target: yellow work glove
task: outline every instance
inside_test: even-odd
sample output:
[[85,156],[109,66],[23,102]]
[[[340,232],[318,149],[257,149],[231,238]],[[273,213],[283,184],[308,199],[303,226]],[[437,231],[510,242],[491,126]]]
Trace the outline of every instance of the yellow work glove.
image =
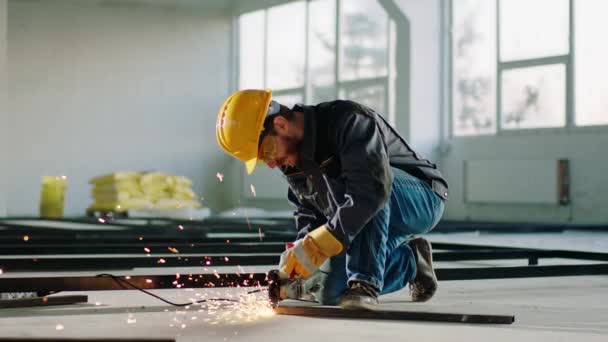
[[330,257],[341,253],[343,248],[342,243],[331,234],[327,227],[324,225],[310,232],[302,239],[296,241],[293,247],[282,253],[280,260],[279,269],[285,277],[289,277],[290,275],[294,274],[303,278],[308,278],[317,270],[322,263]]

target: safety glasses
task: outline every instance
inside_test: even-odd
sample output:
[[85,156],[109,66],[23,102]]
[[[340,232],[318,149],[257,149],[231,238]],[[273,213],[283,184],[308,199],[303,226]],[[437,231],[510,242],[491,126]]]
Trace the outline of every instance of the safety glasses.
[[275,162],[278,152],[278,150],[275,137],[270,135],[265,135],[262,139],[259,149],[258,154],[258,160],[263,162],[267,164],[271,164]]

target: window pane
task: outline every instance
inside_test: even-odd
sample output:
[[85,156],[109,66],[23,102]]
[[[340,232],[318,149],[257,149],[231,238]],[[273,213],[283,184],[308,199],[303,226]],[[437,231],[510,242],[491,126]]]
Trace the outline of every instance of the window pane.
[[263,44],[260,43],[264,41],[264,21],[265,13],[263,10],[245,14],[239,17],[239,89],[264,88],[264,61]]
[[556,64],[535,67],[531,67],[504,71],[502,75],[502,88],[501,123],[505,129],[551,127],[563,127],[565,122],[566,84],[565,86],[566,72],[565,64]]
[[605,79],[608,74],[608,46],[605,35],[608,30],[608,21],[606,17],[608,10],[608,0],[576,0],[575,5],[576,24],[575,43],[576,65],[575,69],[576,107],[575,121],[577,125],[587,125],[608,124],[608,84]]
[[484,134],[490,134],[496,132],[496,15],[496,0],[454,0],[453,5],[453,85],[452,102],[453,106],[453,134],[457,136]]
[[335,68],[336,34],[335,36],[336,15],[335,0],[317,0],[311,2],[309,6],[310,16],[309,49],[310,87],[311,91],[310,98],[311,103],[315,103],[327,101],[335,99]]
[[567,54],[569,50],[569,0],[502,0],[500,4],[500,56],[503,61],[535,58]]
[[268,9],[268,48],[267,53],[268,55],[267,86],[272,89],[281,89],[298,87],[302,87],[304,83],[305,49],[305,27],[306,3],[303,1],[298,1],[275,7]]
[[274,100],[290,108],[291,108],[296,104],[301,103],[299,104],[303,103],[303,98],[302,94],[298,93],[294,94],[273,95],[273,100]]
[[386,112],[385,100],[386,94],[386,88],[382,85],[372,85],[374,86],[369,86],[345,89],[340,89],[340,98],[354,101],[362,104],[372,109],[387,118],[388,118],[388,114]]
[[341,2],[341,47],[340,80],[386,76],[388,71],[387,63],[388,27],[388,15],[376,0],[350,0]]

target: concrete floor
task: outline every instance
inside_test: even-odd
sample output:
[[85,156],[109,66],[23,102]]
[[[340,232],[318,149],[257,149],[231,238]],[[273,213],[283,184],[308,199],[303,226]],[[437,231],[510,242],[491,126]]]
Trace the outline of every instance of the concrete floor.
[[[516,322],[511,325],[476,325],[468,324],[330,319],[272,315],[267,305],[265,294],[247,295],[247,289],[204,289],[159,290],[155,293],[177,302],[189,302],[197,299],[222,297],[245,298],[240,305],[216,302],[176,309],[142,293],[133,291],[88,292],[90,303],[70,306],[0,310],[0,337],[131,338],[175,338],[179,341],[272,341],[277,340],[302,341],[361,341],[373,339],[384,341],[455,341],[608,341],[608,276],[541,278],[440,282],[440,291],[430,303],[410,303],[407,291],[381,297],[382,309],[516,315]],[[570,233],[566,232],[561,234],[505,234],[489,235],[468,233],[456,234],[432,234],[428,237],[433,241],[489,244],[524,247],[608,251],[608,233]],[[438,263],[438,267],[525,265],[525,260],[449,263]],[[201,268],[180,268],[176,269],[138,269],[113,273],[122,274],[156,274],[201,272]],[[39,276],[92,275],[96,272],[60,273],[38,273]],[[271,266],[261,267],[246,267],[246,272],[267,271]],[[16,274],[5,273],[0,277],[33,276],[27,273]],[[233,271],[237,268],[218,268],[219,273]],[[559,260],[541,260],[541,264],[563,262]]]
[[241,304],[238,309],[232,304],[193,305],[188,308],[173,308],[142,293],[130,291],[89,292],[89,304],[57,307],[0,310],[0,337],[130,338],[175,338],[179,341],[261,341],[285,339],[292,341],[360,341],[374,338],[386,341],[404,340],[419,341],[515,341],[605,341],[608,336],[608,277],[575,277],[441,282],[438,295],[430,303],[410,303],[408,294],[404,291],[382,297],[382,308],[387,309],[469,313],[508,314],[517,316],[514,325],[478,325],[449,323],[397,322],[296,317],[272,315],[264,303],[264,294],[246,295],[246,289],[172,290],[160,290],[154,292],[177,302],[187,302],[193,299],[231,296],[236,299],[240,294],[250,300],[251,304]]

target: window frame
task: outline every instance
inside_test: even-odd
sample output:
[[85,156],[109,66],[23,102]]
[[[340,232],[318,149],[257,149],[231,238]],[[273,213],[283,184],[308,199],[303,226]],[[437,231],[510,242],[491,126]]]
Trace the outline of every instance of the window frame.
[[[496,0],[496,11],[495,15],[496,27],[496,81],[495,90],[496,94],[495,123],[496,127],[495,132],[466,135],[456,135],[454,128],[454,111],[453,104],[454,90],[452,82],[454,77],[453,39],[454,35],[453,26],[454,0],[444,0],[442,7],[445,36],[443,43],[445,52],[443,58],[445,96],[443,97],[446,102],[444,118],[446,127],[446,139],[473,139],[481,137],[535,135],[554,135],[578,133],[608,132],[608,124],[601,124],[581,126],[576,125],[576,104],[575,93],[576,51],[575,46],[576,34],[576,17],[574,0],[568,0],[569,16],[569,30],[568,41],[569,50],[567,54],[532,58],[517,60],[501,61],[500,50],[500,2],[509,0]],[[504,128],[502,124],[502,115],[501,111],[502,99],[502,75],[504,71],[529,67],[549,65],[562,64],[566,67],[565,89],[566,93],[565,104],[565,125],[561,127],[513,128]]]
[[[387,74],[383,76],[367,77],[350,80],[340,80],[340,71],[342,42],[341,35],[341,12],[342,8],[341,3],[349,0],[324,0],[334,2],[335,10],[335,31],[333,99],[338,99],[341,89],[363,88],[367,85],[381,85],[384,90],[384,104],[385,112],[381,113],[393,124],[395,120],[395,109],[392,104],[396,79],[396,70],[391,66],[395,61],[397,50],[396,44],[394,44],[395,28],[395,20],[384,7],[381,0],[375,0],[384,10],[387,17],[386,33],[387,47]],[[234,14],[234,26],[233,62],[236,71],[233,78],[233,88],[240,89],[239,81],[240,69],[240,36],[239,17],[247,12],[264,11],[264,57],[263,87],[268,89],[268,8],[299,1],[304,1],[306,5],[305,15],[305,48],[303,52],[305,56],[304,73],[304,86],[289,88],[272,88],[273,94],[278,96],[289,95],[301,95],[305,103],[311,103],[312,97],[312,85],[310,81],[310,61],[309,57],[310,41],[310,7],[313,0],[294,0],[278,2],[259,8],[253,8],[243,11]]]

